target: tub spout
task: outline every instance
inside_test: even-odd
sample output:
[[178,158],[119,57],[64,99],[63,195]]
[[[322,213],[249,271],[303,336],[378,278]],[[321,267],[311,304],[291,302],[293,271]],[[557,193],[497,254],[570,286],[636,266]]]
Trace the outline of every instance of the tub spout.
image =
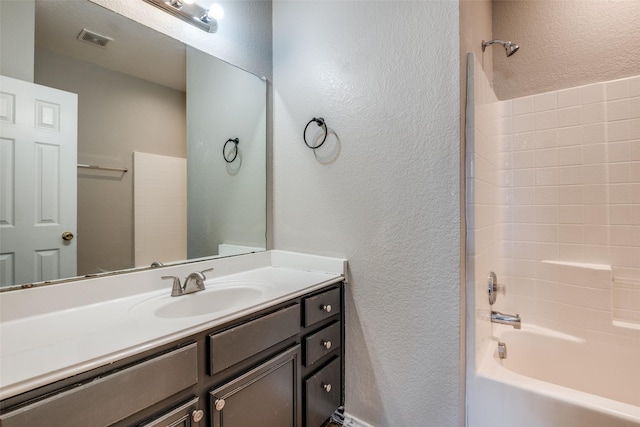
[[519,314],[513,315],[505,314],[495,311],[491,311],[491,322],[513,326],[516,329],[521,329],[521,319]]

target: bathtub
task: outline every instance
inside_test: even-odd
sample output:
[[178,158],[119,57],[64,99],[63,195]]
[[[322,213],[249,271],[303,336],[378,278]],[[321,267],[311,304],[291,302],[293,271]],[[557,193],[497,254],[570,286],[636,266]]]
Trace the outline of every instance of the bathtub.
[[[508,326],[491,325],[495,340],[487,342],[479,355],[477,375],[469,378],[468,427],[640,427],[640,346],[619,346],[615,344],[600,344],[532,325],[523,324],[521,331]],[[507,359],[500,359],[497,354],[497,341],[505,342],[507,349]]]

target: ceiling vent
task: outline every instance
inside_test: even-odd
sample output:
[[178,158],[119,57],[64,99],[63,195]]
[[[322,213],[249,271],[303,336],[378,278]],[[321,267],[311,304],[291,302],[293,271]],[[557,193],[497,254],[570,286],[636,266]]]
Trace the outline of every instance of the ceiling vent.
[[105,48],[107,44],[113,40],[112,38],[95,33],[84,28],[77,37],[78,40],[89,43],[98,47]]

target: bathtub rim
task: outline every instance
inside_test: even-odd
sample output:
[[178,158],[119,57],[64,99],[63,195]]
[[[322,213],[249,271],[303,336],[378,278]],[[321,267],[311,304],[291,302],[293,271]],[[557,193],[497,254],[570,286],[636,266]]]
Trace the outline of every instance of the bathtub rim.
[[[503,332],[513,329],[509,326],[495,324],[492,329],[493,333],[490,339],[483,340],[480,351],[478,367],[474,377],[474,381],[479,378],[499,382],[558,401],[590,410],[599,412],[631,422],[636,423],[640,426],[640,407],[578,390],[529,377],[510,370],[496,362],[494,355],[498,343],[501,339]],[[585,339],[535,325],[529,324],[521,326],[523,331],[581,343],[586,341]]]

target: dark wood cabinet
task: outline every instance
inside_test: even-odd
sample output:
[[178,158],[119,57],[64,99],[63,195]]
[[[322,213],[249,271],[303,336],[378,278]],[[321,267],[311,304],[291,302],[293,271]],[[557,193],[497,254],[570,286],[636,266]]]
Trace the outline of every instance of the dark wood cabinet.
[[304,326],[307,327],[323,320],[334,316],[342,311],[341,300],[341,289],[333,289],[321,293],[317,295],[308,297],[304,299]]
[[209,366],[210,375],[214,375],[237,364],[250,357],[268,349],[281,342],[299,334],[300,304],[296,304],[279,310],[275,312],[241,324],[230,329],[210,335],[209,340],[210,355]]
[[199,422],[203,419],[204,415],[203,410],[199,408],[199,398],[194,398],[189,401],[170,410],[166,413],[152,420],[143,423],[140,427],[194,427],[199,426]]
[[0,414],[0,427],[60,426],[71,427],[108,426],[125,419],[141,409],[161,402],[173,395],[190,388],[198,382],[197,361],[198,346],[195,342],[128,367],[82,383],[73,384],[49,395],[12,410]]
[[321,426],[329,417],[341,403],[341,392],[342,388],[341,373],[341,357],[336,357],[328,364],[304,381],[306,417],[306,425],[310,427],[313,426]]
[[344,386],[343,382],[344,374],[344,319],[342,314],[344,310],[343,287],[334,287],[303,298],[303,329],[301,335],[303,346],[303,383],[302,392],[304,416],[303,427],[318,427],[324,424],[336,409],[344,403]]
[[211,329],[202,331],[169,344],[147,350],[140,354],[0,401],[0,427],[31,427],[35,426],[96,427],[320,427],[344,401],[344,285],[339,283],[251,314]]
[[303,341],[304,351],[304,366],[310,366],[328,354],[332,353],[341,346],[341,341],[342,323],[338,320],[316,332],[304,337]]
[[210,411],[212,415],[212,427],[245,427],[250,426],[273,427],[295,427],[301,425],[300,384],[300,345],[296,346],[271,359],[237,378],[224,384],[210,392]]

